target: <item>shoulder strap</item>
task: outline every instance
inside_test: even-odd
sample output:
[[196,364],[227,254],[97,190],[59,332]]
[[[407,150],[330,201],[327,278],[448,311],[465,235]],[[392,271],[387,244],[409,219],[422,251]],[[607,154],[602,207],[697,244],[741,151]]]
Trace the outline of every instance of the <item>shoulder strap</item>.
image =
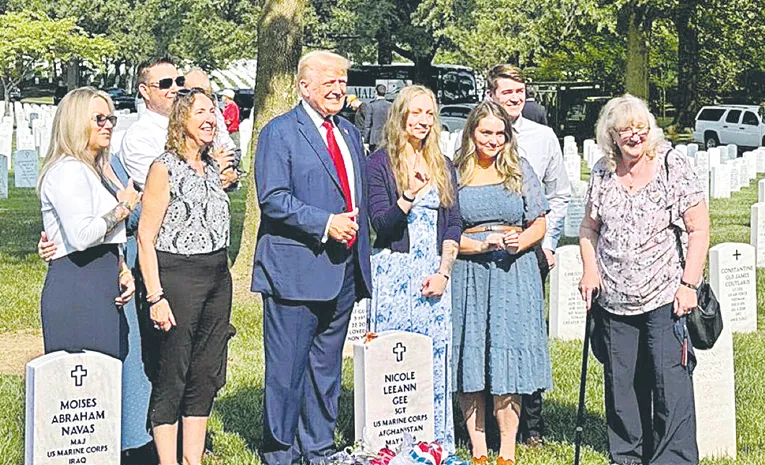
[[[678,251],[682,267],[685,268],[685,261],[684,254],[681,237],[682,233],[681,228],[675,224],[672,220],[672,212],[668,212],[670,213],[669,223],[669,227],[673,232],[676,240],[676,244]],[[672,150],[670,149],[665,155],[664,163],[666,180],[668,187],[670,185],[669,178],[669,164],[668,159],[670,154]],[[675,206],[671,205],[666,208],[670,209]]]

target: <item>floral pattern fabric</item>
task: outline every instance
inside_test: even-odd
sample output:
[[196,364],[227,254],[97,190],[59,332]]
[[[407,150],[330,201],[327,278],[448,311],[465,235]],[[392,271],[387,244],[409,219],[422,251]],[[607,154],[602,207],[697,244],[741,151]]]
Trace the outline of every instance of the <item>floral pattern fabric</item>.
[[[453,270],[453,379],[452,390],[462,392],[478,392],[486,390],[494,395],[515,394],[529,394],[541,389],[552,389],[552,376],[544,311],[543,290],[539,267],[534,249],[513,256],[503,250],[477,255],[460,255]],[[540,183],[528,162],[521,158],[523,184],[521,193],[507,190],[503,184],[463,187],[458,195],[465,229],[482,224],[501,224],[521,226],[548,212],[549,208]],[[484,240],[489,232],[465,234],[475,240]]]
[[[632,194],[605,165],[602,159],[593,168],[585,201],[590,208],[590,217],[601,224],[596,253],[601,280],[601,290],[597,301],[604,309],[614,314],[629,315],[645,313],[672,302],[683,272],[676,238],[669,223],[682,224],[682,214],[705,198],[699,181],[687,158],[667,144],[657,152],[655,176],[649,185]],[[665,156],[669,170],[669,180],[665,166]]]
[[154,161],[165,165],[169,171],[170,199],[155,245],[157,250],[176,254],[189,255],[210,253],[229,246],[229,230],[230,220],[229,199],[222,187],[218,172],[217,163],[212,159],[206,163],[204,175],[200,175],[185,161],[169,152],[165,152]]
[[448,454],[455,453],[451,390],[449,386],[451,375],[451,290],[448,282],[442,297],[423,298],[421,291],[421,286],[426,277],[437,272],[440,266],[437,239],[437,220],[440,201],[438,190],[434,186],[429,192],[415,201],[407,217],[410,248],[408,253],[393,252],[389,249],[376,250],[371,257],[373,288],[373,293],[369,320],[372,331],[378,332],[392,330],[406,331],[429,336],[433,342],[434,430],[435,440],[439,442]]

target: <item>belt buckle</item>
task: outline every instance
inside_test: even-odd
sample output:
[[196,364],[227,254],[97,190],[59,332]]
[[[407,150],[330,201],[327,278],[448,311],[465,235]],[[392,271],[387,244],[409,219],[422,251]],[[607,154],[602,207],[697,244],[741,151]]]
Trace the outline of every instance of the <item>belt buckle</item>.
[[489,225],[487,226],[486,227],[486,231],[495,231],[495,225]]

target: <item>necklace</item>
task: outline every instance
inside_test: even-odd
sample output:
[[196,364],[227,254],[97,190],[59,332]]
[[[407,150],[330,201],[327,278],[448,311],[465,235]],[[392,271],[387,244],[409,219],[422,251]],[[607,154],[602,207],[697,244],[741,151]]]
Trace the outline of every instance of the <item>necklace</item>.
[[633,190],[636,179],[641,175],[645,166],[649,162],[646,160],[642,160],[637,162],[641,164],[640,165],[633,174],[627,166],[625,169],[625,178],[628,173],[630,178],[630,179],[627,185],[629,191]]

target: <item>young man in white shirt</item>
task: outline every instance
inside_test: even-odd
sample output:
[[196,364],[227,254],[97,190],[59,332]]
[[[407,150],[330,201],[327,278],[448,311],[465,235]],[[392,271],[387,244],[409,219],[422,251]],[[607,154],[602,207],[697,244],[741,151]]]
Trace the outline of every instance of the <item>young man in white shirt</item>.
[[138,72],[138,90],[146,105],[146,110],[134,124],[127,131],[122,141],[120,155],[128,173],[137,185],[142,187],[145,182],[149,168],[154,159],[163,153],[167,137],[168,119],[174,98],[178,90],[185,86],[185,78],[180,75],[172,60],[168,58],[159,58],[147,62],[141,65]]
[[[526,85],[522,70],[512,65],[500,64],[493,67],[487,75],[487,96],[504,107],[514,122],[513,127],[518,142],[519,154],[530,163],[544,189],[550,210],[546,217],[547,231],[540,247],[537,251],[543,282],[555,264],[554,252],[563,229],[568,204],[571,193],[571,186],[566,172],[560,145],[554,131],[548,127],[524,118],[522,114],[526,100]],[[519,432],[522,442],[534,446],[541,445],[544,426],[542,415],[542,400],[541,391],[533,394],[523,396]]]

